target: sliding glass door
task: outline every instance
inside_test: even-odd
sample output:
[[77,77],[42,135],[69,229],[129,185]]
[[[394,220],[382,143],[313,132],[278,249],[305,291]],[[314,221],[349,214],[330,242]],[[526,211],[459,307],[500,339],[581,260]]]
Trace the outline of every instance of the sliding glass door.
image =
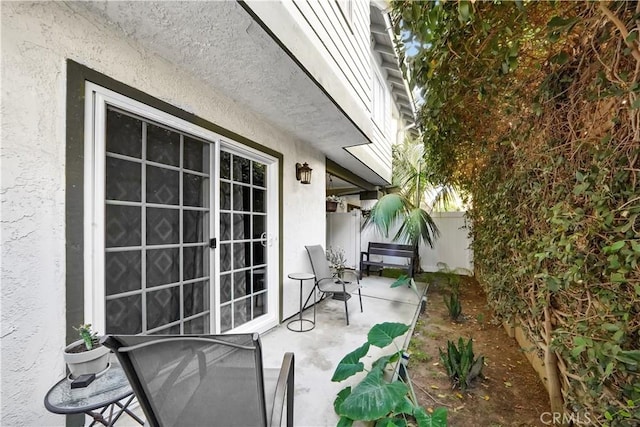
[[242,155],[223,150],[220,157],[220,327],[223,332],[240,326],[268,313],[269,286],[267,272],[268,251],[267,230],[267,202],[268,186],[266,173],[267,165],[259,161],[248,158]]
[[91,84],[91,135],[87,136],[86,150],[91,163],[86,166],[93,185],[86,192],[91,215],[85,215],[85,233],[92,249],[86,255],[85,316],[101,332],[115,334],[201,334],[235,331],[248,328],[265,329],[277,323],[278,302],[277,295],[277,245],[273,245],[279,223],[271,217],[277,210],[277,160],[222,138],[216,134]]

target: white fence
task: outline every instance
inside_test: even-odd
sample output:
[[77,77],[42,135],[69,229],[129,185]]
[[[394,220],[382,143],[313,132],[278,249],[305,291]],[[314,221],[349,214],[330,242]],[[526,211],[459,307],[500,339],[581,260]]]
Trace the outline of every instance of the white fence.
[[[460,269],[463,274],[473,274],[473,254],[470,248],[471,241],[468,235],[469,230],[466,221],[464,212],[439,212],[431,214],[440,232],[440,237],[435,241],[433,249],[422,244],[419,251],[421,266],[424,271],[438,271],[440,263],[445,264],[450,270]],[[360,232],[354,220],[360,216],[350,213],[340,215],[328,214],[327,237],[327,246],[340,247],[344,249],[350,266],[358,267],[359,259],[359,250],[366,251],[370,241],[383,242],[391,242],[397,227],[390,231],[388,239],[370,227],[365,229]],[[390,257],[383,257],[388,262],[402,262],[407,260]]]
[[471,249],[471,240],[468,235],[469,231],[464,212],[440,212],[431,214],[440,231],[440,236],[436,241],[433,248],[423,245],[420,248],[419,253],[421,261],[421,266],[424,271],[435,271],[439,270],[438,263],[445,263],[450,270],[459,269],[466,271],[466,274],[473,275],[473,253]]

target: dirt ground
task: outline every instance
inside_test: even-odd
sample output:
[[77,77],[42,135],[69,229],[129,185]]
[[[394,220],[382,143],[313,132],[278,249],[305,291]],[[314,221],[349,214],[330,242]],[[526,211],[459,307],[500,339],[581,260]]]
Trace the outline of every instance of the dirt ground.
[[[448,425],[452,427],[507,427],[542,426],[541,414],[550,411],[547,393],[542,383],[515,341],[509,337],[501,325],[495,320],[491,310],[487,307],[485,294],[475,279],[469,279],[460,284],[460,299],[462,306],[462,317],[457,323],[451,321],[442,297],[448,293],[446,286],[437,283],[429,285],[427,307],[419,319],[411,340],[409,370],[415,393],[421,405],[427,410],[443,406],[448,408]],[[483,371],[484,379],[477,378],[466,391],[453,390],[444,366],[440,363],[438,348],[446,349],[447,340],[457,341],[460,336],[473,339],[473,349],[476,357],[481,355],[485,358]]]

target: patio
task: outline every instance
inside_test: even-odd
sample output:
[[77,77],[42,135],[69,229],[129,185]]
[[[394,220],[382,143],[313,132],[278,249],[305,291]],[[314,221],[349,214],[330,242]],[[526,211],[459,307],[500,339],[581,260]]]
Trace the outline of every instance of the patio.
[[[352,382],[353,378],[358,381],[363,377],[357,375],[341,383],[334,383],[330,381],[336,366],[345,355],[364,343],[369,329],[375,324],[385,322],[398,322],[413,325],[417,317],[419,302],[417,295],[411,289],[404,287],[390,289],[391,279],[372,276],[364,277],[361,283],[362,287],[363,313],[359,311],[357,296],[349,301],[350,326],[345,323],[343,302],[331,299],[324,301],[317,306],[316,326],[313,330],[303,333],[292,332],[286,328],[286,322],[262,335],[264,367],[278,367],[284,353],[290,351],[295,353],[295,426],[302,427],[335,426],[339,420],[333,409],[333,402],[337,393]],[[390,350],[371,349],[366,359],[370,363]],[[406,336],[398,338],[396,345],[403,348],[408,344]],[[303,313],[303,317],[312,318],[314,309],[310,308]],[[423,293],[426,285],[418,283],[419,292]],[[375,354],[374,350],[379,350],[379,355]]]
[[[357,375],[341,383],[334,383],[330,381],[336,366],[342,357],[364,343],[369,329],[375,324],[385,322],[399,322],[412,325],[411,333],[418,314],[419,302],[417,295],[411,289],[404,287],[390,289],[392,279],[374,276],[361,279],[363,307],[364,312],[360,313],[356,296],[349,301],[350,326],[345,325],[343,301],[328,299],[317,305],[316,327],[312,331],[301,333],[293,332],[286,328],[287,321],[262,335],[263,358],[264,366],[268,368],[279,367],[285,352],[295,352],[295,391],[294,426],[299,427],[314,427],[335,426],[339,420],[333,409],[333,402],[337,393],[355,380],[360,380],[361,376]],[[365,359],[370,363],[390,350],[372,349]],[[123,417],[117,425],[134,426],[135,422],[130,417]],[[407,347],[408,334],[395,341],[399,347]],[[313,318],[313,307],[303,311],[303,318]],[[419,292],[423,294],[425,290],[425,283],[417,283]],[[139,406],[135,412],[142,416]]]

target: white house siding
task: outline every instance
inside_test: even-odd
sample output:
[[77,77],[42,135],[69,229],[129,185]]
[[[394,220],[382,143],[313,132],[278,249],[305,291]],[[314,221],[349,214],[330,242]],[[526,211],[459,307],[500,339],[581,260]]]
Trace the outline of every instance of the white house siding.
[[369,106],[371,101],[371,68],[369,64],[370,34],[369,6],[367,1],[343,1],[341,6],[348,8],[351,2],[351,18],[348,11],[342,11],[338,1],[316,1],[296,0],[291,3],[297,11],[298,15],[294,15],[300,24],[310,27],[321,44],[320,51],[321,55],[328,57],[337,67],[338,73],[349,85],[363,106]]
[[283,264],[285,298],[284,309],[285,317],[296,311],[298,300],[298,284],[285,278],[289,272],[310,270],[303,244],[325,242],[324,179],[313,179],[311,185],[301,186],[294,178],[295,162],[308,161],[316,177],[324,176],[324,156],[191,77],[188,72],[148,52],[92,17],[80,16],[62,2],[23,3],[5,2],[1,9],[2,63],[2,114],[1,177],[2,219],[1,384],[2,395],[0,426],[21,426],[64,425],[65,417],[48,413],[42,403],[47,389],[64,375],[65,369],[62,353],[65,342],[65,170],[66,59],[71,59],[137,89],[156,97],[283,154],[284,240]]
[[369,1],[363,0],[352,0],[352,20],[348,24],[340,9],[339,2],[334,0],[320,1],[315,0],[271,1],[249,0],[247,3],[252,10],[271,30],[275,35],[291,52],[364,133],[372,143],[356,146],[350,141],[343,141],[343,146],[353,155],[388,182],[391,182],[390,141],[395,141],[395,132],[386,139],[381,138],[372,121],[372,91],[373,65],[371,55]]
[[[404,131],[399,127],[401,123],[397,118],[399,115],[395,106],[393,106],[393,96],[386,81],[382,78],[385,97],[384,102],[389,105],[384,106],[386,123],[375,123],[372,116],[372,144],[349,147],[347,149],[350,153],[362,160],[373,170],[380,176],[391,182],[392,178],[392,143],[401,142],[404,137]],[[379,73],[383,74],[387,72],[380,69]],[[372,105],[379,100],[372,99]],[[373,59],[371,59],[374,67],[377,67]]]

